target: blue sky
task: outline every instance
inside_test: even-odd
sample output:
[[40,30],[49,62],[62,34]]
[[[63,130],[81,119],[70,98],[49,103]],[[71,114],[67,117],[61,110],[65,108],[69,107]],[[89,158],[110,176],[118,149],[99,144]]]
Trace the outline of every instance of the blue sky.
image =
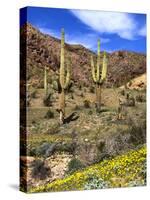
[[[78,10],[60,9],[50,8],[28,7],[27,12],[27,21],[44,33],[49,34],[55,37],[60,38],[60,34],[61,28],[65,28],[66,42],[73,44],[81,44],[86,47],[96,52],[97,46],[97,41],[100,37],[101,45],[101,50],[105,50],[109,52],[120,50],[126,50],[138,52],[146,53],[146,14],[139,14],[112,12],[95,11],[83,10]],[[21,20],[21,26],[24,22],[23,16]]]

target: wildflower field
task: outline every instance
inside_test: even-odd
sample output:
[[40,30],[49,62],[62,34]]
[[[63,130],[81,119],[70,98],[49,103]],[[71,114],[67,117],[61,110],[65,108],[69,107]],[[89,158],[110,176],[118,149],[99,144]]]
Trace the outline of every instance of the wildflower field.
[[146,185],[146,147],[144,146],[136,150],[131,150],[127,153],[123,155],[117,156],[114,158],[109,160],[105,160],[99,163],[86,168],[80,171],[78,171],[68,176],[67,176],[63,179],[57,180],[49,184],[40,186],[38,187],[33,188],[28,192],[34,192],[57,191],[67,191],[71,190],[73,191],[78,190],[91,189],[110,188],[119,187],[142,186]]

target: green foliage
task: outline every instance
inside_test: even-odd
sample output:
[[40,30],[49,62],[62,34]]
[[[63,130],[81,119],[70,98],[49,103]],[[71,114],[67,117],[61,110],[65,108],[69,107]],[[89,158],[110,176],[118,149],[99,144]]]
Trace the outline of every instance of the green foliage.
[[90,108],[90,101],[88,100],[84,100],[83,103],[84,107],[86,108]]
[[39,159],[34,161],[33,160],[32,167],[33,167],[32,172],[32,177],[36,179],[40,179],[43,180],[49,176],[50,176],[51,171],[49,167],[45,166],[45,165],[44,161],[43,161]]
[[92,86],[91,85],[89,90],[92,94],[93,93],[95,92],[95,88]]
[[122,96],[125,96],[125,90],[121,90],[120,93]]
[[51,135],[59,133],[60,129],[60,127],[58,123],[54,123],[53,125],[52,123],[47,132],[47,134],[53,134]]
[[140,94],[136,96],[136,101],[142,103],[142,102],[146,102],[146,96],[142,94]]
[[43,102],[44,105],[50,107],[48,106],[52,106],[52,93],[50,93],[44,97]]
[[93,113],[93,111],[91,110],[89,110],[88,115],[92,115]]
[[84,168],[84,166],[81,161],[76,158],[74,158],[69,162],[68,167],[68,173],[70,174],[83,168]]
[[86,184],[84,186],[85,191],[86,190],[97,189],[101,189],[108,188],[108,183],[102,179],[101,178],[92,176],[93,177],[89,177]]
[[134,107],[135,105],[135,98],[133,97],[128,97],[126,101],[126,104],[125,105],[130,107]]
[[54,113],[50,108],[46,113],[45,117],[46,119],[50,119],[54,118]]
[[37,90],[36,90],[32,91],[32,92],[30,96],[32,98],[37,98]]
[[45,143],[41,144],[38,148],[37,146],[36,152],[36,156],[41,156],[48,157],[52,155],[55,150],[55,148],[56,144],[54,143],[43,142]]

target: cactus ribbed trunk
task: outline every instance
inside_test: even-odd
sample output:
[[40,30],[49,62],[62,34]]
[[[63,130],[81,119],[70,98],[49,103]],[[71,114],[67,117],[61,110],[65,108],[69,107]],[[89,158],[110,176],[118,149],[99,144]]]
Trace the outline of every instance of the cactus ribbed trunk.
[[60,95],[60,124],[63,124],[64,123],[65,113],[65,92],[63,88],[62,91]]
[[70,83],[70,79],[71,73],[70,64],[67,59],[67,64],[65,64],[65,34],[63,28],[62,30],[61,45],[60,62],[60,71],[59,78],[61,87],[60,100],[60,109],[59,107],[60,113],[60,124],[64,124],[65,114],[65,91],[68,87]]
[[99,113],[101,109],[101,86],[98,84],[97,83],[95,87],[96,93],[96,109]]
[[44,85],[45,95],[47,95],[47,88],[48,90],[47,85],[47,70],[45,66],[44,73]]

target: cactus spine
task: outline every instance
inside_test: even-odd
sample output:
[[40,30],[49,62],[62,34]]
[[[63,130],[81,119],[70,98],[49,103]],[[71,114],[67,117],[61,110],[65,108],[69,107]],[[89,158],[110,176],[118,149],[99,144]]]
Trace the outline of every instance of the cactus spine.
[[100,40],[98,40],[97,58],[97,63],[95,67],[93,56],[91,56],[91,61],[92,73],[92,77],[95,84],[96,100],[96,108],[98,112],[100,111],[101,107],[101,87],[106,79],[107,69],[107,63],[106,54],[104,51],[103,63],[101,71],[100,70]]
[[61,49],[60,62],[60,66],[59,79],[61,87],[60,100],[60,124],[63,124],[64,123],[65,113],[65,91],[69,85],[70,83],[71,73],[71,69],[70,64],[68,59],[66,65],[65,64],[65,36],[64,29],[62,29],[61,36]]
[[47,80],[47,67],[45,65],[44,70],[44,84],[45,96],[46,96],[48,91]]

